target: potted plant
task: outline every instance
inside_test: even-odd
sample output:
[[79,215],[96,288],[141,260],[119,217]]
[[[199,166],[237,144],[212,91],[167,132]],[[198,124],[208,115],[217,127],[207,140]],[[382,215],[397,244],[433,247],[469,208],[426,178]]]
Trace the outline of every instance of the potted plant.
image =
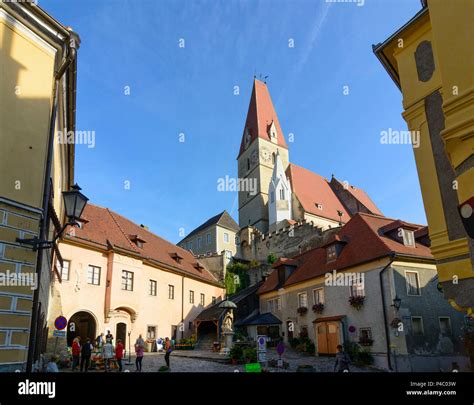
[[297,308],[297,311],[299,315],[303,315],[307,313],[306,312],[308,311],[308,308],[307,307],[301,307]]
[[399,328],[400,323],[402,323],[401,319],[396,317],[397,318],[395,318],[391,321],[390,326],[395,329],[398,328]]
[[246,363],[256,363],[257,361],[257,353],[256,349],[252,347],[253,348],[245,348],[243,351],[243,358],[244,358]]
[[232,364],[237,364],[240,362],[242,362],[244,355],[242,347],[239,345],[234,345],[230,350],[229,354],[229,358],[230,358]]
[[312,308],[313,312],[318,313],[322,313],[324,309],[324,304],[322,303],[316,303],[318,304],[314,304]]
[[349,298],[349,302],[351,306],[358,310],[364,305],[365,297],[366,296],[350,296]]

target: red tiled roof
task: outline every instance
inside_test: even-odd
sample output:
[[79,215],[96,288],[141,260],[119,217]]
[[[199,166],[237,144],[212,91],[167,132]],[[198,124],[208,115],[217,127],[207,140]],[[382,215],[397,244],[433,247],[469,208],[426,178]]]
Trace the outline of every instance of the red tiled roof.
[[[145,259],[150,259],[171,267],[179,272],[183,272],[189,275],[211,283],[217,284],[216,278],[204,267],[200,270],[196,268],[196,259],[190,252],[181,248],[143,228],[124,217],[108,209],[91,204],[87,204],[84,211],[83,216],[88,222],[81,228],[74,228],[74,236],[69,236],[65,239],[80,240],[97,243],[106,247],[109,243],[116,247],[130,251],[132,254],[141,256]],[[144,241],[142,249],[140,248],[130,239],[132,235],[140,235],[140,239]],[[173,259],[173,255],[179,255],[182,259],[179,263]]]
[[[339,209],[343,214],[341,221],[345,224],[350,218],[348,213],[330,186],[328,181],[323,177],[304,168],[293,164],[289,164],[286,173],[290,180],[293,193],[295,193],[304,210],[312,214],[336,221],[340,219],[337,213]],[[316,204],[320,204],[322,209],[317,208]]]
[[[327,263],[326,256],[326,250],[323,246],[293,257],[298,261],[299,265],[288,278],[283,286],[287,286],[305,281],[322,275],[333,270],[345,269],[366,262],[395,254],[411,256],[427,259],[433,259],[429,248],[417,242],[415,247],[408,247],[401,243],[380,232],[382,228],[397,221],[393,219],[358,212],[338,233],[338,237],[347,242],[344,246],[338,258],[334,261]],[[278,272],[273,271],[259,290],[259,294],[274,290],[278,283]],[[422,225],[409,224],[419,229],[423,229]]]
[[267,87],[266,84],[254,78],[254,83],[243,134],[239,153],[239,157],[245,150],[245,133],[248,128],[250,135],[250,143],[259,137],[270,141],[269,128],[272,122],[274,122],[276,127],[278,144],[281,147],[287,148],[284,136]]
[[[350,185],[345,189],[348,191],[373,214],[379,215],[383,216],[383,214],[378,208],[368,195],[363,189],[357,188],[354,186]],[[342,185],[342,184],[339,180],[335,178],[335,182],[336,181]]]

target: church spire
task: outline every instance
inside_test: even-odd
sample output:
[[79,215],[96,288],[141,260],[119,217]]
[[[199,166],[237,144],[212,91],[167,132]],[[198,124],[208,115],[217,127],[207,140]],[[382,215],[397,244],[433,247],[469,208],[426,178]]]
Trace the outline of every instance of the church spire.
[[292,219],[292,207],[291,209],[292,194],[289,180],[287,179],[279,151],[279,149],[277,149],[272,175],[269,186],[269,194],[268,213],[270,230],[278,226],[279,223],[284,220],[288,220]]
[[246,120],[243,132],[239,155],[241,155],[256,138],[261,138],[274,143],[283,148],[287,149],[286,142],[275,110],[266,84],[258,79],[254,78],[254,82]]

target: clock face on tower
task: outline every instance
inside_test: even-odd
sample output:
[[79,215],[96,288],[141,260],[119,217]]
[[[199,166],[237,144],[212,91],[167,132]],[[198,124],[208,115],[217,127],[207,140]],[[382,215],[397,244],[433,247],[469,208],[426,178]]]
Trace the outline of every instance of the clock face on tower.
[[260,156],[261,156],[263,160],[267,162],[270,161],[271,157],[271,155],[270,151],[266,148],[262,148],[261,153],[260,151]]

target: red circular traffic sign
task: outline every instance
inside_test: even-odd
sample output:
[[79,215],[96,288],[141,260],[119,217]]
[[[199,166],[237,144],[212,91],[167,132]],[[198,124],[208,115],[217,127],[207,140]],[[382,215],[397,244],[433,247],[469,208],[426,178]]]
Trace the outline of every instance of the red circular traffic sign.
[[66,317],[60,316],[55,319],[55,323],[54,324],[56,329],[59,330],[63,330],[67,325],[67,319],[65,318]]

